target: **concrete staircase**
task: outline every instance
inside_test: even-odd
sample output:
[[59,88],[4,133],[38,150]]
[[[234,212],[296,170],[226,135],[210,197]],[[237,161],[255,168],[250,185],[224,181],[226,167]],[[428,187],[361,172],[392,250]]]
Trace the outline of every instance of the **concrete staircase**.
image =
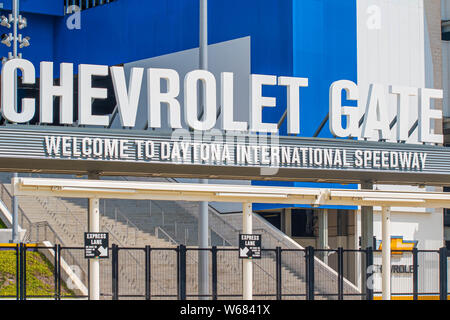
[[[78,204],[62,199],[48,197],[19,196],[19,207],[25,212],[27,218],[33,225],[46,221],[64,242],[63,247],[84,247],[83,236],[87,229],[87,202]],[[147,245],[160,248],[174,248],[174,243],[168,242],[136,228],[103,215],[101,217],[100,229],[110,233],[110,243],[115,243],[122,247],[143,247]],[[144,283],[145,276],[144,269],[145,264],[144,255],[129,251],[122,251],[120,255],[119,276],[122,288],[136,291],[140,283]],[[87,275],[88,263],[82,250],[68,249],[63,254],[70,251],[70,256],[67,260],[69,264],[78,266],[82,273],[79,278],[87,285]],[[112,282],[110,272],[101,273],[101,292],[106,298],[112,295]],[[155,290],[164,290],[165,286],[161,285],[160,280],[152,276],[152,282]],[[111,259],[103,259],[101,263],[101,269],[111,270]],[[47,240],[43,231],[39,234],[31,234],[31,239],[40,241]],[[10,191],[10,185],[5,184],[6,189]],[[158,274],[158,268],[156,264],[154,271]]]
[[[162,230],[181,221],[186,225],[192,224],[196,225],[196,220],[186,212],[184,208],[179,203],[173,202],[158,203],[153,202],[125,200],[102,200],[101,207],[103,228],[119,238],[124,245],[134,247],[143,247],[148,244],[156,248],[173,248],[173,243],[160,239],[151,234],[154,229],[163,226]],[[176,251],[153,251],[152,272],[159,281],[152,289],[153,293],[176,295],[176,264]],[[237,257],[237,252],[219,251],[219,260],[221,255],[226,258],[218,262],[218,289],[220,295],[240,295],[242,286],[241,273],[241,264]],[[120,289],[121,294],[133,296],[137,291],[141,294],[145,293],[144,278],[144,252],[133,252],[128,255],[119,255],[119,261],[125,260],[125,263],[119,263],[119,266],[128,277],[130,283],[124,283]],[[275,295],[276,289],[274,256],[269,255],[255,262],[254,274],[255,278],[255,294],[270,294]],[[198,294],[198,282],[197,267],[198,255],[197,251],[188,251],[187,258],[187,295],[194,295]],[[300,294],[305,292],[305,282],[287,268],[282,268],[284,286],[282,291],[287,294]],[[86,215],[86,201],[79,199],[62,199],[72,213],[77,212]],[[52,199],[47,211],[56,207],[54,198]],[[145,210],[149,207],[152,212],[146,215]],[[172,288],[167,292],[163,292],[162,288]],[[128,214],[124,216],[121,210],[126,210]],[[166,210],[166,216],[162,216],[162,210]],[[132,219],[133,224],[127,219]],[[42,199],[36,198],[42,203]]]

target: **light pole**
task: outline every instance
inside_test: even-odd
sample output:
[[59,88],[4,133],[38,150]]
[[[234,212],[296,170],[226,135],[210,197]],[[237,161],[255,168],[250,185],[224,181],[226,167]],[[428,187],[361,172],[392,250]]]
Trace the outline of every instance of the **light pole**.
[[[9,29],[12,22],[13,33],[5,34],[1,35],[1,43],[9,47],[13,46],[13,52],[8,52],[8,57],[4,57],[1,62],[6,62],[7,60],[21,58],[21,54],[18,54],[18,46],[21,48],[30,46],[30,37],[22,37],[22,34],[18,34],[18,30],[27,27],[27,19],[19,15],[19,0],[13,0],[12,14],[7,17],[3,16],[0,17],[0,25]],[[12,243],[20,243],[18,228],[18,200],[16,196],[13,196],[12,201],[12,208],[13,212],[12,219]],[[17,78],[17,71],[15,71],[14,84],[15,82],[15,97],[14,101],[15,105],[15,110],[18,110],[18,102],[17,91],[18,87]],[[18,177],[18,173],[13,173],[13,178]]]
[[[200,0],[200,13],[199,36],[199,68],[203,70],[208,70],[208,17],[207,8],[208,0]],[[199,250],[198,277],[198,286],[200,299],[206,299],[206,297],[209,293],[209,280],[208,251],[204,250]],[[209,232],[208,219],[208,202],[202,201],[200,204],[199,212],[198,233],[198,243],[200,249],[208,247],[208,236]],[[204,92],[199,96],[200,103],[203,108],[203,113],[204,115],[205,105]],[[201,179],[199,183],[208,183],[208,179]]]

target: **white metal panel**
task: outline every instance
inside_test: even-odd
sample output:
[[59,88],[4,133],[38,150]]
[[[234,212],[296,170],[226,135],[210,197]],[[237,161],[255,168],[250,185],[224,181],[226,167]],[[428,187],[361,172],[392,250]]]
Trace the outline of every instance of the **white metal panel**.
[[443,80],[444,98],[444,102],[443,109],[444,117],[450,117],[450,41],[442,41],[443,66]]
[[[209,70],[215,75],[217,88],[220,88],[220,76],[221,72],[234,72],[234,117],[236,121],[248,121],[248,105],[250,65],[251,58],[250,53],[250,36],[210,45],[208,47]],[[180,79],[180,93],[178,97],[181,107],[181,123],[183,128],[188,128],[184,121],[184,91],[183,84],[185,75],[189,72],[199,68],[199,48],[194,48],[164,55],[127,63],[123,66],[128,80],[130,74],[131,68],[135,67],[148,68],[163,68],[174,69],[179,73]],[[138,109],[138,115],[135,129],[144,129],[147,122],[147,77],[145,73],[143,80]],[[168,131],[168,117],[166,109],[162,107],[161,117],[162,121],[161,123],[163,131]],[[120,128],[120,122],[116,115],[113,125],[114,128]],[[221,116],[219,116],[215,128],[220,128]],[[220,93],[217,96],[217,105],[220,106]],[[162,90],[166,90],[164,81],[162,84]]]
[[[357,0],[358,18],[358,84],[360,88],[360,96],[359,104],[362,116],[367,102],[367,96],[370,84],[397,85],[419,87],[425,87],[425,52],[423,0]],[[395,95],[389,95],[386,89],[389,106],[389,119],[394,119],[397,101]],[[411,127],[417,119],[417,99],[411,98],[411,112],[409,122]],[[395,141],[396,125],[391,130],[391,140]],[[417,140],[417,131],[410,138],[410,142]],[[374,19],[379,20],[379,24],[369,24]],[[377,140],[379,136],[373,135],[372,140]],[[374,11],[380,14],[374,16]]]
[[[442,224],[442,213],[416,213],[412,216],[410,211],[404,211],[402,212],[397,212],[392,215],[391,230],[391,236],[403,236],[405,240],[418,240],[418,249],[425,250],[436,250],[443,246],[443,227],[441,232],[439,229],[428,226]],[[374,235],[379,240],[381,240],[381,215],[380,211],[374,211]]]
[[[433,77],[427,70],[433,70],[429,45],[429,41],[427,41],[423,0],[357,0],[358,16],[358,84],[362,93],[359,102],[361,116],[364,112],[367,101],[367,92],[371,83],[379,83],[387,86],[394,85],[417,87],[424,87],[431,86]],[[418,98],[410,98],[411,111],[409,117],[409,125],[411,128],[418,117]],[[388,98],[389,120],[395,118],[397,101],[396,96],[390,95],[386,92]],[[369,28],[368,23],[369,19],[374,17],[369,8],[379,10],[380,16],[380,28]],[[395,190],[414,191],[419,191],[418,187],[406,186],[399,187]],[[400,211],[410,211],[423,212],[425,208],[396,208]],[[417,143],[417,128],[407,142],[412,143]],[[391,141],[396,142],[396,124],[391,131]],[[392,190],[394,186],[375,185],[380,190]],[[373,135],[372,139],[377,140],[378,136]]]

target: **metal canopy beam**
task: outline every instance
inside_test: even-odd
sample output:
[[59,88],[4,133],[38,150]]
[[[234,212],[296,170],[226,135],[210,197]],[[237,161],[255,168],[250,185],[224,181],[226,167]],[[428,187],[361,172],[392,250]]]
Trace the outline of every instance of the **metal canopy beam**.
[[371,171],[356,171],[348,170],[342,171],[327,169],[280,168],[276,174],[269,176],[261,176],[261,167],[234,167],[166,164],[154,163],[132,163],[112,161],[68,160],[59,160],[23,159],[15,158],[0,158],[0,171],[8,172],[54,174],[86,175],[92,171],[97,171],[103,176],[163,177],[180,178],[240,180],[256,180],[329,183],[352,184],[359,184],[363,181],[371,181],[375,184],[408,185],[447,186],[450,180],[450,171],[446,174],[412,173],[398,172],[394,173]]
[[232,185],[224,185],[216,184],[210,185],[198,184],[150,182],[116,181],[73,179],[18,178],[13,178],[12,182],[14,186],[14,195],[52,196],[82,198],[90,197],[105,198],[160,200],[209,201],[228,202],[246,202],[296,204],[306,204],[314,206],[333,205],[346,205],[400,207],[420,207],[435,208],[450,207],[450,193],[438,192],[417,192],[335,189],[311,188],[275,187]]

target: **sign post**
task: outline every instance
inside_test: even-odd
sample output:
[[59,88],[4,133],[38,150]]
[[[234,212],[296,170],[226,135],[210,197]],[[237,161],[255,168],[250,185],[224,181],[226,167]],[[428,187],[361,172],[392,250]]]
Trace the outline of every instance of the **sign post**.
[[242,259],[260,259],[261,257],[261,235],[257,234],[240,234],[239,237],[239,258]]
[[391,212],[390,207],[383,206],[382,209],[382,300],[390,300],[391,298],[391,249],[390,226],[390,216]]
[[[242,259],[243,281],[243,300],[253,300],[253,291],[252,293],[253,282],[252,273],[253,275],[252,263],[251,259]],[[248,235],[252,234],[252,204],[247,202],[243,204],[243,233]]]
[[[90,273],[89,282],[89,296],[90,300],[100,300],[100,280],[99,259],[89,259],[89,269]],[[99,212],[99,198],[89,198],[89,232],[99,232],[99,219],[100,221]]]

